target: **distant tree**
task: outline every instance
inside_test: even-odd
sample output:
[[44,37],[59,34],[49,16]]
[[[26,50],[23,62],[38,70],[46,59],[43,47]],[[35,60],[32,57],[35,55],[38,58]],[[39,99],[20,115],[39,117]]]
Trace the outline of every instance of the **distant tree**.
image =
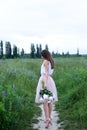
[[36,48],[36,56],[38,59],[40,54],[39,53],[39,48],[37,43]]
[[52,56],[54,57],[56,54],[55,55],[54,51],[52,51]]
[[67,51],[66,56],[69,56],[69,51]]
[[37,43],[36,48],[36,57],[40,58],[41,56],[41,54],[40,54],[42,50],[42,48],[41,44],[38,45]]
[[45,46],[46,51],[47,50],[49,50],[48,47],[47,43]]
[[1,41],[0,44],[0,58],[4,57],[3,56],[3,41]]
[[15,44],[13,47],[13,57],[17,58],[18,54],[17,53],[17,46]]
[[[42,49],[42,45],[40,43],[39,48],[39,53],[41,53]],[[40,56],[41,58],[41,55]]]
[[11,58],[11,51],[12,51],[10,42],[6,42],[5,45],[5,52],[6,58]]
[[62,54],[63,57],[65,55],[63,51]]
[[24,54],[24,49],[22,48],[21,52],[21,56],[25,55]]
[[31,58],[35,58],[35,47],[33,43],[31,43],[31,54],[30,52]]
[[79,48],[77,48],[77,56],[79,56]]

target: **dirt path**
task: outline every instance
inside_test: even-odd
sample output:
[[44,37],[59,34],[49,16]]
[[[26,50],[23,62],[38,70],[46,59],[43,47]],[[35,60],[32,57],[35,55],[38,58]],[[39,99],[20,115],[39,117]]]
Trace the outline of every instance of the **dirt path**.
[[55,106],[53,106],[52,117],[52,125],[49,126],[49,128],[45,128],[44,116],[43,109],[42,105],[40,105],[40,107],[42,110],[42,114],[39,118],[38,116],[38,124],[34,124],[33,127],[34,128],[40,130],[47,130],[45,129],[50,130],[63,130],[61,127],[61,123],[59,124],[57,123],[59,119],[58,113],[55,111]]

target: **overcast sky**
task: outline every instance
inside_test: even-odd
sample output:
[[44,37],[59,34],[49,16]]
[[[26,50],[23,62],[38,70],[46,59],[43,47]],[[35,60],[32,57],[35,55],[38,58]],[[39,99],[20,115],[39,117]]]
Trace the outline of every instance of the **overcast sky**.
[[75,53],[77,52],[77,48],[79,48],[79,52],[83,54],[86,53],[87,55],[87,0],[0,0],[0,40],[6,41],[10,41],[12,45],[14,44],[21,48],[24,48],[25,52],[29,52],[31,43],[38,44],[42,43],[42,47],[44,50],[45,44],[48,44],[49,50],[61,53],[64,52],[65,54],[68,50],[71,53]]

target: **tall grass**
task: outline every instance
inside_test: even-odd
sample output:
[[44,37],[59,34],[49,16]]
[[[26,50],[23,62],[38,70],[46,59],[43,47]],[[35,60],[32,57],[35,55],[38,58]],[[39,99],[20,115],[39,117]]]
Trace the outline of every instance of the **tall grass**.
[[[35,100],[36,88],[40,74],[40,71],[41,59],[15,59],[13,60],[1,60],[0,63],[0,130],[33,130],[32,125],[33,122],[37,122],[37,118],[40,113],[41,115],[41,111],[37,104],[35,104]],[[62,58],[60,56],[59,58],[55,58],[55,68],[53,76],[58,92],[59,101],[56,105],[56,110],[59,111],[60,121],[64,121],[64,129],[69,130],[86,130],[87,128],[87,59],[83,57]]]
[[14,59],[16,60],[6,60],[0,61],[0,129],[3,130],[20,130],[32,130],[32,124],[35,120],[32,118],[37,115],[40,113],[40,111],[36,105],[35,102],[35,93],[38,79],[39,75],[40,75],[38,70],[39,68],[40,62],[32,60]]
[[56,66],[56,70],[55,75],[54,75],[57,86],[59,97],[59,102],[56,106],[57,110],[61,111],[60,112],[60,117],[61,121],[64,121],[64,128],[67,130],[86,130],[87,128],[87,59],[86,59],[83,57],[78,57],[80,58],[74,57],[76,58],[59,58],[55,60]]

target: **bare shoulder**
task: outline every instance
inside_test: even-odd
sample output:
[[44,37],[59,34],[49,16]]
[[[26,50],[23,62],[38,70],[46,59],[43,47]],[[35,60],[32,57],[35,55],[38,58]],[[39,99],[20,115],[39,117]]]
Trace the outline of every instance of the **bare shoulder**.
[[46,67],[49,63],[49,61],[48,60],[44,60],[44,62],[43,62]]

